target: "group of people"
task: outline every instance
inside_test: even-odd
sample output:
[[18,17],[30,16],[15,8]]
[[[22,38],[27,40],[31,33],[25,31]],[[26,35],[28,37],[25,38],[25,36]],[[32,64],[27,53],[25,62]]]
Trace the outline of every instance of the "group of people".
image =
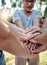
[[[19,57],[16,57],[16,65],[25,65],[26,63],[27,60],[28,62],[28,64],[31,65],[35,65],[33,64],[38,65],[39,65],[39,55],[38,54],[42,51],[46,50],[47,46],[47,15],[43,21],[44,23],[41,29],[40,27],[40,23],[42,19],[42,15],[40,11],[38,10],[33,10],[34,5],[36,0],[22,0],[23,5],[23,9],[19,11],[15,11],[14,15],[13,16],[13,23],[15,24],[12,24],[6,21],[2,20],[0,20],[0,49],[6,50],[7,51],[11,53],[16,55],[17,56]],[[0,63],[0,65],[6,65],[1,63]]]

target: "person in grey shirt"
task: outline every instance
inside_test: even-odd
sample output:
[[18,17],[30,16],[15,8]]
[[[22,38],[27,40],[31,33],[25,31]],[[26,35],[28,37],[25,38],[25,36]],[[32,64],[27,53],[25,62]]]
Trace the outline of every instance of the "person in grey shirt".
[[[13,18],[13,24],[14,22],[16,26],[17,25],[19,27],[24,29],[25,31],[26,29],[31,27],[32,29],[32,26],[38,26],[39,28],[39,24],[41,20],[42,16],[41,12],[38,10],[33,10],[34,4],[35,4],[35,0],[23,0],[23,9],[19,11],[15,11]],[[31,65],[35,65],[33,64],[38,65],[39,65],[39,56],[38,54],[35,58],[31,59],[18,57],[16,59],[16,65],[26,65],[26,61],[28,61],[28,64]]]

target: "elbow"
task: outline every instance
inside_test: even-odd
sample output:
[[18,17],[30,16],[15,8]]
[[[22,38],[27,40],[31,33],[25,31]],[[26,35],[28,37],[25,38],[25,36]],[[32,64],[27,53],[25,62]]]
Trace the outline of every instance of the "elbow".
[[8,30],[6,31],[1,33],[0,38],[3,39],[7,39],[10,35],[10,31]]

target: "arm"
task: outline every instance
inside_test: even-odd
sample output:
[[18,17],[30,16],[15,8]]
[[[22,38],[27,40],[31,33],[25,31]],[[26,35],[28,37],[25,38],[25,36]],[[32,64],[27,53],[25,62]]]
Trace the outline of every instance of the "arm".
[[25,34],[25,30],[21,28],[20,28],[17,26],[13,24],[8,22],[9,21],[4,21],[4,23],[6,23],[11,31],[13,31],[14,34],[15,32],[15,34],[19,39],[25,41],[23,40],[28,40],[32,37],[31,36],[30,34]]
[[[5,32],[6,35],[5,36],[7,36],[7,38],[3,39],[3,37],[2,38],[0,37],[0,49],[6,50],[5,51],[9,52],[17,56],[26,57],[26,58],[32,58],[32,56],[30,54],[28,54],[28,52],[24,49],[24,45],[21,44],[21,42],[17,38],[15,35],[14,31],[12,30],[13,29],[13,26],[15,28],[15,27],[12,25],[12,28],[10,28],[11,26],[9,25],[8,26],[10,26],[9,28],[8,27],[6,27],[6,24],[4,23],[3,25],[3,22],[1,20],[0,25],[2,26],[0,28],[1,31],[0,31],[0,35],[2,31]],[[8,31],[10,31],[8,32]],[[5,24],[5,25],[4,24]],[[6,32],[5,31],[6,31]],[[4,33],[3,33],[4,34]]]
[[[17,19],[19,20],[14,21],[14,24],[24,30],[23,24],[21,19]],[[23,37],[25,38],[24,34]],[[23,31],[23,33],[24,33],[24,32]],[[21,40],[22,40],[22,39],[21,38]]]
[[[32,39],[29,41],[39,44],[37,43],[42,44],[38,47],[37,48],[37,49],[32,52],[34,53],[38,53],[42,51],[46,50],[46,45],[43,44],[47,44],[47,23],[46,25],[47,21],[46,23],[47,20],[45,20],[45,22],[43,26],[42,32],[43,33],[37,36],[33,39]],[[31,51],[31,50],[30,49],[30,51]]]
[[38,26],[39,28],[41,19],[40,17],[36,17],[34,21],[33,27],[34,26]]
[[40,42],[42,44],[47,44],[47,18],[45,18],[42,30],[42,34],[35,38],[37,42]]
[[[41,19],[40,17],[36,17],[34,21],[34,25],[32,26],[37,26],[38,29]],[[39,48],[41,49],[38,49],[35,51],[32,52],[35,53],[42,51],[41,46]],[[42,46],[42,47],[44,51],[44,46]],[[32,39],[33,39],[32,37],[31,41],[32,43]],[[38,37],[40,35],[39,33]],[[33,45],[36,46],[36,44]],[[31,52],[33,51],[31,50],[30,50]],[[35,32],[38,33],[40,32]],[[40,43],[39,41],[38,43]],[[36,29],[35,28],[35,30],[36,30]],[[31,32],[32,32],[32,31],[31,30]],[[36,37],[36,36],[35,35],[35,37]],[[29,45],[30,45],[30,44],[29,43]]]
[[19,19],[15,21],[15,25],[23,29],[24,29],[23,25],[22,20]]
[[33,39],[36,40],[37,43],[43,44],[47,44],[47,29],[46,31],[35,38]]
[[[41,34],[36,34],[41,32],[41,28],[38,26],[40,26],[40,22],[42,18],[38,17],[36,17],[34,21],[34,22],[33,26],[28,29],[28,30],[26,31],[30,33],[31,31],[31,33],[36,32],[33,38],[38,35],[39,35]],[[30,42],[32,39],[31,37],[31,39]],[[39,31],[37,32],[35,31]],[[34,30],[34,31],[33,32],[33,30]]]
[[[22,20],[18,19],[15,21],[14,21],[16,26],[17,26],[24,29],[22,22]],[[39,23],[41,18],[37,18],[33,21],[35,22],[34,25],[34,29],[36,25],[38,27],[39,27]],[[26,44],[28,44],[28,40],[27,42],[24,42],[26,49],[28,49]],[[36,34],[33,35],[32,33],[31,36],[32,37],[36,36],[34,35]],[[37,46],[35,44],[32,45]],[[37,25],[36,23],[37,21]],[[29,46],[31,46],[30,44]],[[28,35],[27,34],[27,36],[28,36]],[[28,52],[29,52],[29,51],[28,50]],[[31,55],[32,55],[32,54],[31,53]]]
[[3,36],[3,38],[7,38],[9,35],[10,30],[8,29],[8,25],[3,22],[0,20],[0,40]]
[[33,32],[31,31],[36,30],[37,32],[37,29],[40,33],[41,32],[41,28],[39,27],[40,25],[40,21],[43,19],[39,17],[36,17],[34,21],[34,22],[33,26],[29,27],[25,30],[28,30],[25,32],[29,33],[27,32]]

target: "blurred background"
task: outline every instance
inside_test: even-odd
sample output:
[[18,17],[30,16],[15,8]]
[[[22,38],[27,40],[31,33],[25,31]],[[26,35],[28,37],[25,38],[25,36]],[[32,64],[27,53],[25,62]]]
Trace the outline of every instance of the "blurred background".
[[[14,10],[19,10],[23,8],[23,6],[21,2],[21,0],[0,0],[0,17],[2,17],[2,18],[7,20],[12,23],[13,19],[12,21],[13,13],[16,11]],[[35,6],[34,9],[39,9],[42,13],[42,18],[44,16],[44,12],[46,7],[47,7],[47,0],[36,0]],[[15,56],[5,51],[4,52],[6,63],[6,65],[15,65]],[[40,64],[41,65],[47,65],[47,51],[45,51],[39,54],[40,58],[40,62],[39,60]],[[28,63],[26,64],[28,65]]]

